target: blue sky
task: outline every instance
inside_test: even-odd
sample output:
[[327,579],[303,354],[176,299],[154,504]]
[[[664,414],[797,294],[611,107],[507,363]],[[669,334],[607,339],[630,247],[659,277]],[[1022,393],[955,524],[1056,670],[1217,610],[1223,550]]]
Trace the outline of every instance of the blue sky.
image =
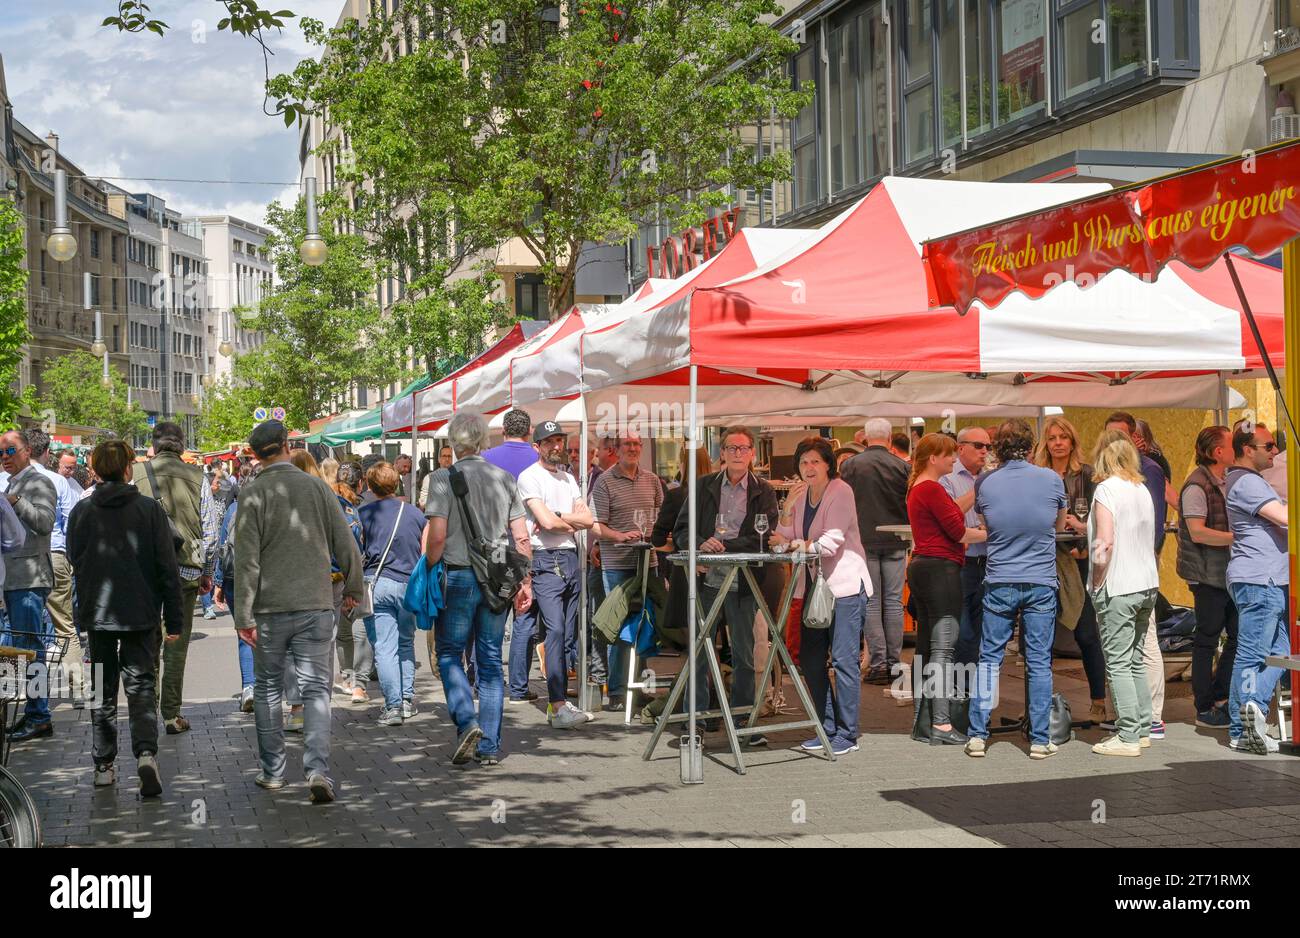
[[[263,57],[255,42],[214,29],[225,8],[215,0],[152,0],[152,15],[172,26],[165,36],[121,34],[98,24],[117,11],[116,0],[0,0],[0,51],[16,118],[43,137],[51,129],[60,135],[60,150],[91,175],[275,182],[281,185],[226,185],[114,180],[125,189],[154,192],[184,214],[228,213],[259,223],[267,203],[294,191],[298,175],[297,150],[298,130],[262,113]],[[295,20],[280,36],[272,37],[272,73],[288,71],[310,51]],[[275,0],[272,9],[286,9],[334,24],[343,6],[342,0]]]

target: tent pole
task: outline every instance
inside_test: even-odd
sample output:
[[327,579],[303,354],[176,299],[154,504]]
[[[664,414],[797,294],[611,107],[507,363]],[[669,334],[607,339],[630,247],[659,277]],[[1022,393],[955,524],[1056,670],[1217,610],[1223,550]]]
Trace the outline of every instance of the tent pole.
[[688,453],[687,474],[688,496],[688,561],[687,565],[688,603],[688,680],[687,685],[688,707],[688,737],[682,741],[681,780],[683,784],[699,784],[703,782],[702,750],[697,728],[696,706],[697,583],[696,570],[697,546],[697,489],[696,476],[698,433],[696,405],[698,376],[697,366],[692,364],[689,373]]
[[[1285,400],[1300,401],[1300,241],[1293,240],[1283,247],[1284,324],[1286,367],[1286,394],[1278,393],[1279,409],[1285,410]],[[1300,439],[1291,426],[1287,434],[1287,465],[1290,619],[1291,653],[1300,652],[1300,630],[1294,626],[1300,613],[1300,507]],[[1300,722],[1292,718],[1292,743],[1300,745]]]
[[[579,710],[592,711],[591,686],[589,679],[589,629],[588,552],[591,548],[591,533],[580,535],[581,545],[579,556],[580,600],[578,623],[578,637],[579,659],[578,666]],[[591,503],[588,488],[587,410],[584,394],[579,393],[582,410],[579,466],[573,466],[584,505]]]
[[[1257,322],[1252,311],[1236,270],[1231,254],[1223,254],[1224,259],[1245,316],[1261,356],[1273,388],[1279,395],[1279,401],[1288,431],[1288,439],[1295,439],[1297,435],[1294,423],[1277,375],[1259,330]],[[1294,242],[1287,247],[1293,247]]]
[[1229,416],[1230,412],[1229,401],[1229,389],[1227,384],[1225,372],[1219,370],[1218,375],[1218,390],[1217,405],[1218,409],[1217,420],[1218,424],[1224,426],[1229,426]]

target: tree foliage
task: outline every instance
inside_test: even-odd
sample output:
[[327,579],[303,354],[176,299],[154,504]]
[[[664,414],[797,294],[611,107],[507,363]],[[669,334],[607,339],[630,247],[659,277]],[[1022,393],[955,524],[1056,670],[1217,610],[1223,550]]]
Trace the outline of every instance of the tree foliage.
[[27,272],[23,265],[25,253],[23,245],[24,220],[11,201],[0,198],[0,424],[12,427],[20,410],[31,406],[31,388],[26,388],[21,395],[16,390],[24,348],[30,337],[27,324]]
[[43,391],[37,404],[39,411],[50,414],[57,423],[101,428],[110,431],[113,436],[129,441],[148,430],[147,415],[136,402],[127,403],[128,387],[117,369],[109,368],[111,387],[105,388],[101,383],[102,361],[87,351],[75,350],[52,360],[42,370]]
[[575,283],[581,248],[587,242],[622,243],[657,214],[675,227],[699,224],[730,199],[723,187],[754,187],[790,177],[787,152],[757,152],[741,128],[773,113],[792,118],[812,92],[792,89],[785,62],[798,46],[761,20],[781,12],[775,0],[662,0],[614,5],[566,0],[557,6],[529,0],[433,0],[390,18],[380,15],[361,26],[352,20],[328,32],[319,21],[301,19],[305,33],[324,53],[269,82],[270,96],[305,106],[345,131],[349,149],[343,154],[337,140],[323,145],[341,156],[339,179],[357,181],[355,221],[394,262],[410,264],[416,254],[430,271],[429,253],[453,260],[518,237],[535,258],[546,283],[552,316],[562,313]]
[[199,419],[198,436],[200,448],[205,451],[213,451],[225,448],[231,443],[246,441],[254,425],[254,411],[260,407],[279,406],[267,404],[267,394],[274,393],[266,390],[268,366],[264,355],[260,349],[234,359],[231,374],[221,377],[206,393]]
[[403,377],[402,368],[385,342],[378,309],[373,299],[374,277],[362,236],[335,233],[331,217],[323,216],[320,233],[329,247],[326,262],[317,268],[303,264],[298,251],[305,232],[305,213],[301,202],[291,209],[274,202],[267,209],[267,226],[275,233],[265,242],[276,268],[276,287],[257,307],[235,310],[243,327],[264,332],[264,342],[237,373],[237,379],[258,391],[257,406],[285,407],[288,426],[305,429],[311,420],[332,413],[334,401],[356,381],[371,387],[386,385]]

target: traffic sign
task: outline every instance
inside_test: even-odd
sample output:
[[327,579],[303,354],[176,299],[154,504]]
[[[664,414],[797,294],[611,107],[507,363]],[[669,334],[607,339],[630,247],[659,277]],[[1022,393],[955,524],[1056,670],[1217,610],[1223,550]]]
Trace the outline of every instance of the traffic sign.
[[271,413],[272,419],[279,421],[284,421],[286,414],[284,407],[274,407]]
[[157,422],[157,416],[153,414],[148,414],[146,420],[147,418],[147,424],[150,428],[156,426]]
[[253,418],[255,422],[263,422],[268,419],[268,410],[264,407],[258,407],[254,409]]

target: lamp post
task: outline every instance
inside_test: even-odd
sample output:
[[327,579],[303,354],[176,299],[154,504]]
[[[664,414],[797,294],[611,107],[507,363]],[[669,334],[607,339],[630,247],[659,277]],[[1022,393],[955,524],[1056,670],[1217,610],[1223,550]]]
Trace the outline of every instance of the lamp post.
[[230,313],[223,310],[221,314],[222,320],[222,338],[219,344],[218,349],[219,354],[228,358],[233,354],[233,346],[231,342],[229,317]]
[[55,223],[52,231],[46,242],[46,249],[52,259],[60,263],[70,261],[77,253],[77,242],[67,221],[67,175],[63,169],[55,169]]
[[[103,340],[103,333],[102,314],[100,310],[94,310],[94,337],[90,349],[93,355],[97,357],[104,357],[107,351],[106,345]],[[83,296],[84,308],[88,313],[92,308],[92,275],[86,271],[83,276]]]
[[327,247],[319,232],[319,224],[316,201],[317,190],[315,177],[306,177],[304,180],[305,188],[306,235],[300,246],[300,257],[304,264],[315,267],[323,264],[327,255]]

